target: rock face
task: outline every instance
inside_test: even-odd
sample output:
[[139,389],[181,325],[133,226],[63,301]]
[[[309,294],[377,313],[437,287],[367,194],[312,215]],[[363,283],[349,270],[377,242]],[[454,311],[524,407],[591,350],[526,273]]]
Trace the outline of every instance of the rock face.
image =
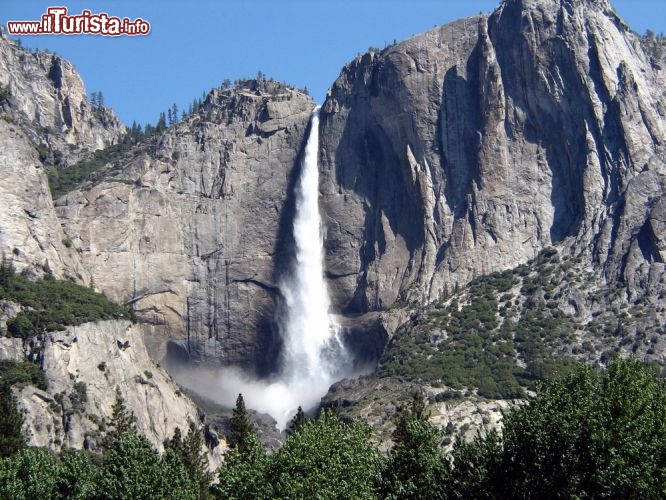
[[0,112],[22,126],[34,144],[50,151],[52,162],[60,167],[77,162],[88,153],[115,143],[125,132],[125,127],[108,108],[101,107],[95,110],[88,99],[85,88],[73,65],[59,56],[45,52],[34,52],[24,49],[0,33],[0,101]]
[[[354,338],[351,343],[368,356],[358,362],[372,365],[400,321],[410,317],[401,306],[428,303],[479,275],[524,264],[544,248],[554,244],[602,282],[620,283],[629,300],[647,296],[661,308],[666,250],[665,152],[666,130],[666,64],[651,56],[605,0],[505,0],[492,15],[464,19],[351,61],[333,85],[320,114],[321,212],[324,216],[326,269],[335,311]],[[43,166],[43,147],[51,151],[52,162],[62,166],[118,140],[124,129],[106,109],[93,110],[73,67],[56,56],[31,53],[0,36],[0,248],[19,268],[48,269],[56,276],[94,285],[115,301],[130,303],[147,323],[140,328],[152,341],[152,355],[161,359],[167,338],[177,359],[240,365],[261,375],[271,371],[280,347],[275,321],[280,273],[289,267],[294,206],[293,189],[314,103],[309,96],[274,82],[247,81],[234,88],[213,90],[200,110],[106,165],[102,182],[83,185],[52,203]],[[80,347],[70,334],[51,334],[44,360],[56,377],[88,373],[106,389],[125,384],[131,408],[146,415],[142,429],[157,441],[173,427],[161,424],[163,411],[142,361],[103,347],[119,363],[105,387],[96,367],[70,357]],[[22,396],[32,413],[51,420],[49,394]],[[84,424],[62,422],[60,440],[79,443]],[[108,412],[109,400],[93,399],[89,411]],[[18,345],[7,343],[0,350],[5,356],[16,356]],[[118,379],[123,370],[131,374],[131,380]]]
[[57,211],[66,231],[99,289],[116,301],[131,302],[138,313],[153,323],[153,333],[187,340],[186,350],[194,356],[260,371],[269,371],[277,353],[277,332],[274,324],[277,293],[278,270],[285,267],[293,208],[292,192],[300,153],[314,103],[304,94],[275,83],[251,81],[232,90],[213,90],[200,110],[122,160],[104,182],[66,195],[57,201]]
[[524,263],[544,247],[562,242],[585,254],[591,265],[603,267],[606,279],[623,281],[632,297],[649,292],[664,271],[664,154],[666,103],[663,88],[663,71],[647,57],[638,39],[604,1],[572,0],[505,0],[492,15],[469,18],[437,28],[378,53],[369,53],[347,64],[330,91],[321,113],[322,212],[326,214],[326,260],[329,282],[337,309],[350,313],[384,309],[399,301],[431,301],[475,276]]
[[[200,423],[196,408],[188,398],[183,395],[167,373],[150,359],[139,328],[126,321],[106,321],[70,327],[65,331],[45,334],[39,349],[41,361],[49,386],[46,392],[31,386],[24,387],[17,395],[19,404],[28,414],[25,431],[31,446],[94,448],[100,439],[99,424],[111,417],[117,393],[121,396],[128,410],[134,412],[137,427],[156,447],[161,448],[164,440],[171,437],[177,425],[184,431],[188,422]],[[24,361],[13,346],[21,339],[2,338],[3,351],[13,353],[10,359]]]
[[83,269],[75,251],[71,249],[54,211],[45,170],[45,164],[64,166],[91,152],[116,142],[126,129],[108,108],[93,111],[80,78],[70,63],[55,55],[23,49],[0,32],[0,177],[3,181],[0,185],[0,252],[13,261],[17,270],[29,269],[39,274],[49,269],[57,278],[68,278],[88,284],[90,275]]
[[20,125],[0,119],[0,211],[0,252],[5,259],[11,259],[16,269],[20,271],[27,269],[41,273],[49,269],[57,278],[70,277],[76,281],[89,283],[89,275],[83,268],[75,250],[67,246],[68,242],[55,213],[46,175],[37,153],[26,132]]

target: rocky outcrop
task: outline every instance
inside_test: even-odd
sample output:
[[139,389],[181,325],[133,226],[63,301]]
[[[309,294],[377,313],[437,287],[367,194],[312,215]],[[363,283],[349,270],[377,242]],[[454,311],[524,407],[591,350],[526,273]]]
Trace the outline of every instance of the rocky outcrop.
[[93,110],[80,77],[71,63],[56,55],[41,51],[33,52],[23,48],[0,32],[0,114],[20,125],[35,146],[41,146],[44,160],[61,167],[74,163],[88,156],[90,152],[116,143],[125,132],[125,127],[108,108],[101,107]]
[[666,100],[660,85],[663,70],[652,64],[635,36],[605,2],[582,0],[505,0],[492,15],[469,18],[437,28],[380,52],[361,55],[345,67],[330,91],[321,113],[322,212],[326,214],[326,261],[335,307],[350,314],[387,308],[398,301],[431,301],[475,276],[524,263],[544,247],[561,242],[586,255],[590,265],[603,267],[606,279],[624,283],[632,297],[656,290],[665,257],[661,235],[665,166]]
[[[121,397],[129,411],[134,413],[137,427],[156,447],[161,448],[165,439],[170,438],[177,426],[185,430],[189,421],[201,426],[196,407],[178,388],[167,373],[148,356],[139,327],[126,321],[106,321],[70,327],[65,331],[45,334],[39,347],[41,362],[48,384],[48,390],[41,390],[28,385],[19,390],[17,396],[19,405],[26,411],[25,432],[31,446],[45,446],[57,449],[63,447],[95,449],[99,444],[101,424],[110,419],[117,396]],[[15,344],[17,339],[0,339],[5,347]],[[15,354],[9,359],[24,360]]]
[[234,89],[211,91],[202,108],[113,166],[103,182],[68,194],[57,202],[58,216],[98,288],[115,301],[131,303],[136,311],[153,324],[152,333],[162,338],[154,343],[156,356],[162,357],[165,338],[186,338],[186,348],[196,359],[207,359],[226,364],[236,364],[258,371],[269,371],[278,351],[275,323],[278,272],[285,263],[293,209],[292,186],[300,152],[314,104],[309,96],[276,83],[249,81]]
[[29,269],[33,274],[51,273],[58,278],[68,278],[88,285],[90,278],[62,230],[54,211],[45,168],[49,166],[63,167],[87,156],[93,151],[117,142],[126,129],[109,109],[93,110],[82,82],[72,64],[53,54],[26,50],[0,33],[0,177],[3,181],[0,185],[0,253],[12,260],[17,270]]
[[0,257],[11,260],[17,271],[28,270],[39,275],[49,270],[56,278],[69,278],[88,285],[90,279],[79,258],[62,229],[55,212],[45,172],[37,153],[26,132],[20,125],[0,119],[0,211]]

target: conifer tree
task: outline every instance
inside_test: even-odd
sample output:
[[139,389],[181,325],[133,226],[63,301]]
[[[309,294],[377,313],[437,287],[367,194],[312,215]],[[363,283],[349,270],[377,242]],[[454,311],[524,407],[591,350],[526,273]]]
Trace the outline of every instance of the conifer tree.
[[161,112],[159,118],[155,131],[159,133],[165,130],[167,125],[165,112]]
[[116,387],[116,400],[112,408],[113,412],[110,420],[107,425],[107,432],[104,438],[103,443],[104,449],[108,449],[114,446],[120,439],[131,431],[136,431],[134,412],[128,412],[118,387]]
[[299,406],[296,415],[292,419],[287,430],[287,434],[290,435],[300,432],[308,420],[301,406]]
[[191,421],[190,423],[188,433],[183,443],[183,462],[190,478],[194,483],[199,485],[201,499],[207,497],[210,484],[213,478],[213,474],[208,470],[208,460],[204,448],[204,444],[203,437],[201,433]]
[[248,437],[255,434],[253,424],[250,419],[249,415],[246,408],[242,394],[239,394],[236,401],[236,406],[233,411],[233,415],[231,419],[231,425],[228,437],[228,443],[231,448],[236,448],[242,453],[246,451],[248,446]]
[[177,455],[182,456],[184,453],[184,447],[183,442],[182,433],[179,427],[175,427],[174,434],[172,438],[165,440],[164,445],[166,449],[170,449],[174,451]]
[[0,457],[5,457],[13,455],[25,446],[26,440],[21,431],[24,419],[17,407],[16,400],[13,395],[11,388],[8,384],[4,383],[0,385]]
[[171,107],[171,113],[173,121],[173,124],[177,124],[178,122],[178,107],[176,103],[173,103]]
[[173,437],[165,442],[165,449],[171,449],[181,461],[187,472],[189,479],[198,486],[200,498],[209,498],[209,487],[214,475],[208,469],[208,460],[204,448],[203,438],[201,434],[194,424],[190,421],[188,433],[183,440],[181,429],[177,427],[174,432]]
[[412,421],[427,422],[430,416],[429,412],[427,410],[427,406],[422,392],[418,391],[413,394],[411,404],[407,407],[399,407],[396,419],[396,427],[393,434],[393,441],[397,443],[403,443],[407,438],[407,425]]
[[388,498],[445,498],[443,485],[448,472],[448,467],[440,448],[441,431],[428,421],[429,414],[424,396],[421,392],[415,392],[409,406],[400,408],[396,420],[396,428],[393,434],[395,445],[389,455],[386,466],[383,472],[382,491],[382,496]]

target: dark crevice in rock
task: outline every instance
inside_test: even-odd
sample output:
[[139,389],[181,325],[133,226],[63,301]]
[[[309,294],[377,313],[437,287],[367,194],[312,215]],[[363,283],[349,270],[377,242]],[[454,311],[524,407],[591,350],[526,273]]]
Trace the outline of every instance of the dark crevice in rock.
[[642,227],[637,237],[637,241],[643,257],[647,262],[652,263],[656,262],[663,263],[661,256],[656,243],[657,239],[649,222],[648,220]]

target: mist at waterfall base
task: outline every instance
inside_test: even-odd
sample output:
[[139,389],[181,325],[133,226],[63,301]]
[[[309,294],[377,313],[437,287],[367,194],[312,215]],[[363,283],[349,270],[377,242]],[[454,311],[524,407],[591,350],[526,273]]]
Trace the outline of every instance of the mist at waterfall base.
[[296,190],[296,209],[293,225],[294,257],[291,269],[279,284],[283,300],[277,318],[283,343],[279,371],[272,380],[266,381],[253,379],[233,368],[221,368],[213,373],[208,369],[187,369],[175,375],[180,383],[226,406],[233,406],[238,394],[242,393],[247,406],[261,413],[267,413],[275,419],[279,428],[284,429],[300,405],[305,410],[315,407],[333,383],[346,377],[354,375],[352,359],[340,338],[340,329],[329,313],[330,303],[323,275],[323,246],[318,199],[319,191],[318,171],[319,107],[313,113],[299,180]]

